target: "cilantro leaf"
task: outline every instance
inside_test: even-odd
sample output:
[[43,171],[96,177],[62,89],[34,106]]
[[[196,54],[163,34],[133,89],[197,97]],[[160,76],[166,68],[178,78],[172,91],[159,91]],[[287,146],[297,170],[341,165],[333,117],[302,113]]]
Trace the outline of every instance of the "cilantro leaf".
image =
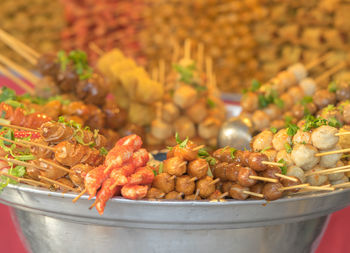
[[286,161],[284,159],[280,159],[278,162],[278,163],[282,163],[285,165],[281,166],[280,166],[282,174],[285,175],[287,174],[287,168]]
[[189,140],[188,136],[184,141],[181,141],[181,140],[177,132],[176,131],[175,138],[175,139],[180,148],[185,148]]
[[273,127],[272,128],[271,126],[270,131],[275,134],[277,132],[277,128]]
[[101,147],[99,151],[101,155],[106,156],[108,153],[108,151],[103,147]]
[[209,107],[210,109],[211,107],[211,109],[216,107],[216,103],[212,100],[209,98],[207,99],[207,103]]
[[306,105],[309,103],[312,103],[313,102],[313,98],[310,96],[305,96],[305,98],[304,96],[300,102],[300,104],[305,106]]
[[284,146],[286,150],[287,153],[291,153],[292,152],[292,148],[290,144],[289,143],[285,143]]
[[233,148],[232,146],[230,149],[230,154],[232,159],[236,158],[235,157],[235,155],[234,155],[237,150],[238,149]]
[[5,86],[4,85],[1,89],[0,98],[0,102],[3,102],[9,100],[14,100],[16,99],[16,95],[15,91]]
[[257,91],[261,86],[261,83],[259,82],[255,79],[252,80],[251,89],[249,89],[253,92]]
[[299,128],[297,125],[293,124],[289,123],[291,124],[288,124],[287,131],[287,135],[293,137],[297,132]]
[[180,77],[180,81],[188,84],[192,84],[193,82],[194,73],[195,69],[195,65],[193,64],[189,66],[185,67],[178,64],[174,64],[173,68],[179,73]]

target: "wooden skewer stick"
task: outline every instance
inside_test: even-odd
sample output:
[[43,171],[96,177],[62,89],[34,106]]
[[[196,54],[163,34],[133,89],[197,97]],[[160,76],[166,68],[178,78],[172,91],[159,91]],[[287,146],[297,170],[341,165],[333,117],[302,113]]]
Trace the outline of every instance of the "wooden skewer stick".
[[9,68],[15,71],[21,75],[26,79],[30,81],[31,83],[36,84],[39,80],[40,79],[26,69],[14,62],[6,57],[2,55],[0,55],[0,62]]
[[314,67],[320,64],[329,58],[332,54],[332,52],[329,52],[324,55],[312,61],[305,65],[305,67],[308,71],[309,70]]
[[243,191],[244,194],[250,195],[261,198],[264,198],[264,195],[262,194],[257,193],[249,191]]
[[333,151],[323,152],[315,154],[316,157],[324,156],[327,155],[336,154],[350,152],[350,148],[348,148],[346,149],[335,150]]
[[200,189],[197,189],[194,197],[194,200],[196,200],[199,195],[200,191]]
[[189,182],[193,182],[197,180],[199,178],[196,177],[194,177],[190,179]]
[[319,190],[330,191],[334,191],[335,189],[334,187],[330,187],[318,186],[308,186],[306,187],[305,188],[305,189],[314,190]]
[[346,66],[346,62],[344,62],[346,61],[342,62],[333,67],[325,72],[314,80],[316,81],[314,82],[318,83],[325,80],[326,79],[330,76],[334,74],[339,71]]
[[282,187],[277,190],[281,191],[289,190],[294,189],[305,188],[311,185],[307,183],[306,184],[302,184],[286,187]]
[[338,173],[342,173],[349,172],[350,170],[350,168],[346,169],[344,169],[331,172],[324,173],[324,175],[334,174]]
[[155,67],[152,71],[152,72],[151,76],[153,81],[158,81],[158,69],[156,68]]
[[26,144],[22,144],[16,141],[10,140],[6,138],[2,137],[0,137],[0,141],[1,140],[11,143],[21,146],[28,148],[30,148],[30,146]]
[[72,200],[73,203],[76,203],[77,200],[80,199],[81,196],[85,194],[87,190],[85,189],[82,191],[81,191],[79,195]]
[[69,173],[71,172],[71,170],[58,164],[52,162],[44,159],[43,158],[39,158],[39,161],[43,162],[47,164],[51,165],[51,166],[66,172]]
[[70,190],[74,192],[75,192],[79,191],[75,188],[73,188],[67,185],[61,183],[55,180],[53,180],[49,178],[42,176],[39,175],[38,177],[41,179],[42,179],[51,183],[56,184],[62,187]]
[[16,129],[24,130],[29,131],[35,132],[39,132],[39,130],[28,128],[19,126],[6,124],[0,123],[0,126],[5,127]]
[[92,42],[89,43],[89,48],[99,56],[101,56],[105,53],[104,52],[96,43]]
[[343,188],[350,187],[350,182],[346,182],[346,183],[337,184],[335,185],[331,185],[335,188],[342,188],[345,187]]
[[184,49],[184,58],[187,59],[191,59],[191,39],[187,39],[185,40]]
[[200,149],[205,147],[205,145],[200,145],[192,149],[192,151],[196,151]]
[[262,161],[262,164],[270,165],[275,166],[281,167],[285,165],[286,164],[274,162],[264,161]]
[[35,90],[25,82],[10,72],[7,68],[0,64],[0,72],[2,72],[2,74],[11,80],[20,87],[24,89],[24,90],[34,96]]
[[220,199],[221,199],[229,195],[229,193],[227,192],[223,193],[217,198]]
[[6,161],[11,163],[26,167],[32,167],[42,170],[44,169],[34,164],[29,163],[21,161],[14,159],[4,157],[0,157],[0,160]]
[[172,180],[176,178],[176,176],[174,175],[172,176],[168,179]]
[[270,178],[258,176],[249,176],[250,179],[253,179],[263,181],[274,183],[276,183],[279,181],[276,179]]
[[36,186],[40,185],[42,186],[49,187],[49,185],[39,181],[37,181],[30,179],[17,177],[4,172],[0,172],[0,175],[2,175],[10,178],[15,180],[20,183],[24,182],[25,183],[31,184]]
[[350,168],[350,165],[344,165],[346,166],[342,166],[334,168],[322,170],[311,172],[309,172],[305,173],[305,176],[308,176],[318,174],[325,174],[329,172],[333,172],[336,173],[341,170],[345,169]]
[[275,173],[276,176],[282,178],[283,178],[287,180],[293,181],[294,182],[298,182],[298,179],[293,177],[287,176],[279,173]]
[[89,207],[90,211],[93,207],[95,207],[97,203],[97,199],[96,199],[93,204]]
[[35,65],[37,62],[37,60],[40,56],[40,54],[22,42],[1,29],[0,30],[0,39],[7,45],[27,60],[32,64]]
[[349,135],[350,135],[350,131],[346,132],[339,132],[334,135],[336,136]]
[[22,143],[27,144],[31,146],[35,146],[50,150],[54,152],[56,151],[56,149],[52,147],[45,145],[33,142],[31,142],[23,140],[18,140],[19,143]]
[[220,181],[220,178],[218,178],[214,180],[207,185],[211,185],[215,184]]
[[199,43],[198,46],[197,51],[198,49],[197,54],[197,67],[199,72],[201,73],[203,69],[204,52],[204,45],[203,43]]
[[183,191],[182,193],[181,191],[177,196],[178,198],[182,198],[184,195]]

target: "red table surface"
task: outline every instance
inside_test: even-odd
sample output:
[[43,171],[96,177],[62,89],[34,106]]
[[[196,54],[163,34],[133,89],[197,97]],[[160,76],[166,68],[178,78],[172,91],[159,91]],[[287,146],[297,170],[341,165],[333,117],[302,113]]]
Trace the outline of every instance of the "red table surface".
[[[350,252],[350,244],[347,240],[349,239],[350,231],[350,207],[349,207],[334,213],[331,217],[326,230],[318,248],[315,253],[346,253]],[[0,204],[0,243],[1,247],[0,252],[13,253],[27,253],[23,244],[16,230],[15,226],[12,221],[10,211],[11,213],[11,209],[4,205]],[[19,93],[24,92],[10,81],[0,76],[0,87],[7,86],[14,89]]]

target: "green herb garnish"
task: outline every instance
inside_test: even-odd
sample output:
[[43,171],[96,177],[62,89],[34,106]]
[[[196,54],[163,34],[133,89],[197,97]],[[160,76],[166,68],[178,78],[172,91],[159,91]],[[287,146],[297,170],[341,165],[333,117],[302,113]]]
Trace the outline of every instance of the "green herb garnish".
[[235,155],[234,155],[237,150],[238,149],[233,148],[232,146],[230,149],[230,154],[232,159],[236,158],[235,157]]
[[328,91],[334,93],[337,91],[337,83],[334,81],[332,81],[328,86]]
[[210,107],[208,108],[212,108],[211,109],[216,107],[216,103],[212,100],[209,98],[207,100],[207,105]]
[[0,102],[3,102],[9,100],[14,100],[16,99],[16,95],[15,91],[5,86],[1,88],[0,97]]
[[164,165],[162,161],[159,165],[158,174],[159,172],[159,174],[163,172],[163,169]]
[[189,140],[188,136],[185,140],[182,141],[179,136],[177,132],[176,131],[175,138],[175,139],[180,148],[185,148]]
[[174,64],[173,68],[179,73],[180,77],[180,81],[188,84],[192,84],[193,82],[194,72],[196,68],[194,64],[191,65],[186,67],[182,66],[178,64]]
[[304,106],[308,104],[313,102],[313,98],[310,96],[307,96],[303,97],[303,98],[300,102],[300,104]]
[[284,146],[286,150],[287,153],[291,153],[292,152],[292,148],[290,144],[289,143],[285,143]]
[[270,131],[275,134],[276,132],[277,134],[277,128],[273,127],[272,128],[271,126]]
[[288,124],[287,131],[287,135],[293,137],[297,132],[299,128],[297,125],[293,124],[289,123],[291,124]]
[[99,151],[101,155],[106,156],[108,153],[108,151],[103,147],[101,147]]
[[259,152],[262,153],[272,148],[271,146],[268,146],[266,147]]
[[284,175],[288,174],[287,173],[287,168],[286,161],[284,159],[280,159],[278,162],[278,163],[282,163],[285,165],[281,166],[280,165],[281,173]]

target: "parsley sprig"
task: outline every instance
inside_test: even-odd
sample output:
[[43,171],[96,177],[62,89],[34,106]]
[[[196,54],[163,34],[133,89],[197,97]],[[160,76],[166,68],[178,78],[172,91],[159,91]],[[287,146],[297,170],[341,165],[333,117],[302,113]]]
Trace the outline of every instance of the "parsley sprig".
[[74,50],[70,51],[68,55],[65,53],[66,52],[62,50],[58,52],[57,57],[57,61],[59,62],[61,70],[65,71],[66,70],[68,65],[71,64],[74,68],[75,71],[79,77],[80,80],[85,80],[91,77],[93,73],[93,69],[89,66],[88,62],[87,55],[86,53],[80,50]]

